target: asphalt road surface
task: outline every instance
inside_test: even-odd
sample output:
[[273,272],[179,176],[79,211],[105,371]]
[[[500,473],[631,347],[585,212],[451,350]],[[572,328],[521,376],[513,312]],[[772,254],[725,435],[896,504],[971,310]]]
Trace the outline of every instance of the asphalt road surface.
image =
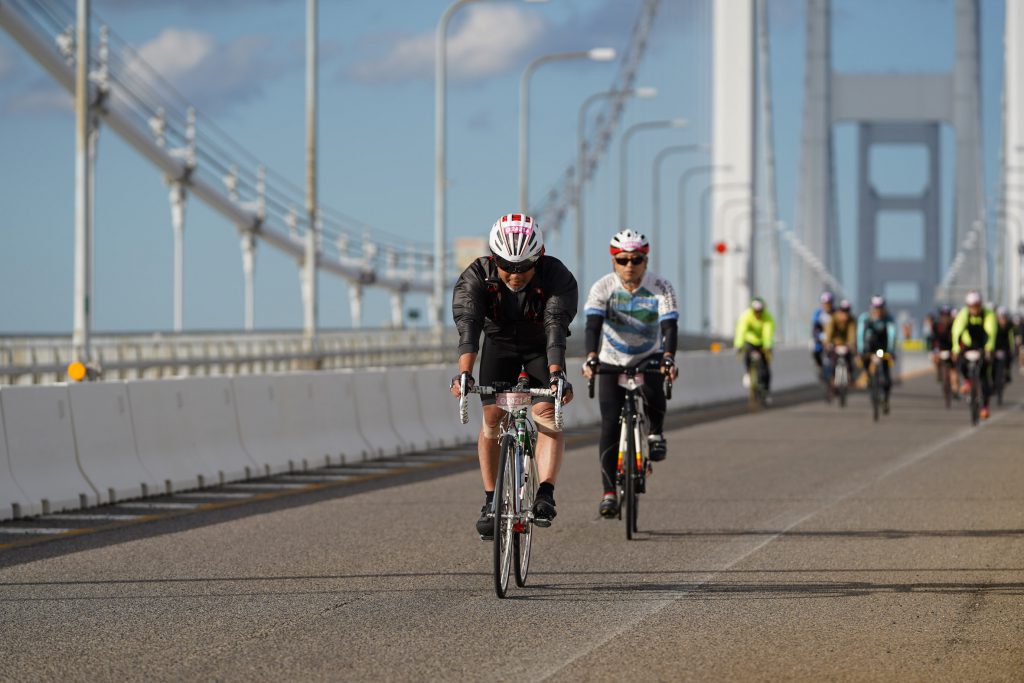
[[1024,377],[1011,385],[1005,405],[980,427],[971,429],[965,406],[943,409],[933,377],[909,381],[895,391],[892,414],[874,425],[863,393],[844,411],[818,401],[671,430],[669,459],[657,467],[641,505],[639,541],[625,541],[623,523],[598,518],[599,478],[592,435],[570,449],[556,493],[559,515],[552,528],[538,531],[530,585],[501,602],[493,594],[489,545],[471,532],[482,496],[477,472],[465,462],[426,474],[322,492],[282,504],[264,503],[0,552],[0,679],[16,681],[347,680],[824,680],[975,681],[1024,680]]

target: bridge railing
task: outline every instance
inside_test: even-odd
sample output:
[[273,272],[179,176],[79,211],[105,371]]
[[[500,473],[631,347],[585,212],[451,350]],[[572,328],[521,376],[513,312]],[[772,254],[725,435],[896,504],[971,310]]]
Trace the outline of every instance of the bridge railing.
[[[317,369],[362,368],[388,366],[416,366],[456,361],[458,337],[453,329],[440,334],[424,329],[406,330],[361,330],[325,331],[318,337],[316,349],[309,350],[300,332],[229,333],[223,332],[181,334],[162,333],[97,335],[93,342],[99,380],[119,380],[181,376],[237,375]],[[45,384],[67,381],[67,365],[75,359],[69,336],[21,336],[0,338],[0,384]]]

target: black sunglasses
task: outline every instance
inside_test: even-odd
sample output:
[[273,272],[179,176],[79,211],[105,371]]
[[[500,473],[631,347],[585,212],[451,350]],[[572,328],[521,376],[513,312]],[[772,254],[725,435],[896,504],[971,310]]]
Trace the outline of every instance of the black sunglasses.
[[635,256],[631,257],[617,257],[614,259],[617,264],[621,266],[625,266],[629,264],[637,265],[641,265],[646,261],[646,257],[642,256]]
[[494,255],[495,262],[499,269],[512,274],[522,274],[528,272],[536,267],[538,259],[534,259],[520,262],[509,262]]

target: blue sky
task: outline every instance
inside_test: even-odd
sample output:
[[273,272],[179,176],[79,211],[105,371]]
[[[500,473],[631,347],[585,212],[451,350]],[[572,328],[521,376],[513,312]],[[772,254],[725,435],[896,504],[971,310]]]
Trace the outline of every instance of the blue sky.
[[[323,202],[382,230],[419,242],[431,241],[433,220],[433,30],[449,0],[321,0],[320,196]],[[303,0],[183,0],[161,3],[138,0],[94,0],[94,9],[119,36],[135,46],[208,117],[270,167],[301,185],[304,181],[303,47],[305,20]],[[450,32],[449,147],[449,235],[479,235],[515,204],[517,85],[522,66],[537,54],[597,46],[624,48],[641,0],[552,0],[543,6],[506,2],[479,3],[461,11]],[[71,326],[74,137],[70,101],[7,34],[0,33],[0,255],[0,332],[66,332]],[[171,236],[167,189],[158,173],[107,129],[102,134],[97,185],[94,325],[99,331],[169,329],[172,318]],[[663,0],[638,84],[657,86],[659,97],[629,105],[623,124],[685,115],[692,122],[687,130],[640,133],[632,143],[630,222],[641,229],[650,223],[650,160],[666,145],[707,141],[710,134],[709,1]],[[839,70],[925,72],[948,70],[952,62],[953,0],[835,0],[833,58]],[[185,326],[192,329],[236,329],[242,326],[242,276],[237,234],[224,219],[193,199],[187,209]],[[617,64],[555,63],[538,71],[532,82],[531,194],[537,198],[555,182],[573,156],[577,109],[584,98],[611,85]],[[795,201],[802,105],[804,28],[802,0],[771,0],[770,13],[780,214],[790,222]],[[260,329],[301,327],[299,281],[294,261],[262,245],[257,252],[256,324]],[[987,189],[991,195],[999,143],[1003,4],[997,0],[982,1],[983,101]],[[588,191],[587,273],[593,280],[607,265],[606,238],[615,231],[618,212],[617,139]],[[853,289],[853,134],[837,131],[845,277]],[[683,170],[706,160],[693,155],[672,157],[664,166],[663,249],[676,251],[676,181]],[[332,276],[321,279],[320,324],[328,328],[349,325],[347,287]],[[880,183],[910,182],[919,165],[911,154],[887,154],[876,175]],[[385,296],[375,292],[367,298],[366,323],[381,323],[388,317]],[[572,238],[551,235],[551,253],[571,255]],[[696,308],[695,275],[682,286],[684,307]],[[688,222],[697,222],[695,184],[690,191]],[[423,298],[411,297],[407,306],[423,308]]]

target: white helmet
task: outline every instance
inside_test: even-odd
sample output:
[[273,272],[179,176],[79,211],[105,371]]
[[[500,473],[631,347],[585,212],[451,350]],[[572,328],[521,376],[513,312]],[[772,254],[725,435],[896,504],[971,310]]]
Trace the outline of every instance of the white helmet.
[[509,214],[503,216],[493,224],[489,237],[490,250],[499,268],[508,272],[517,273],[525,272],[533,268],[544,252],[542,231],[532,217],[524,214]]
[[966,294],[965,300],[965,306],[974,306],[982,304],[982,299],[980,293],[977,291],[971,291]]
[[610,252],[613,256],[621,252],[638,252],[646,254],[650,251],[649,243],[645,235],[636,231],[629,229],[625,229],[615,234],[610,241]]

